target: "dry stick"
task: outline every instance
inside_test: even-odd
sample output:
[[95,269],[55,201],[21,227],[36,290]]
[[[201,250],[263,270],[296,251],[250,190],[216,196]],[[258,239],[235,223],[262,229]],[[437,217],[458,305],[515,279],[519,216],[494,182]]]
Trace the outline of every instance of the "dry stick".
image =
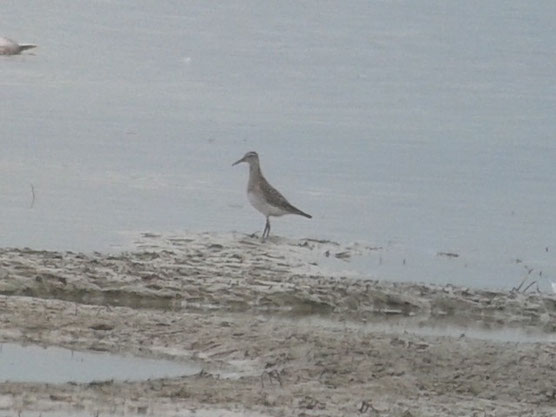
[[517,292],[521,291],[521,286],[522,288],[524,283],[525,284],[529,278],[529,277],[531,273],[529,272],[530,273],[526,275],[521,282],[522,283],[518,285],[517,288],[515,286],[512,291],[516,291]]
[[282,387],[282,382],[280,374],[277,370],[273,370],[271,371],[263,371],[260,378],[261,378],[261,385],[263,389],[264,387],[264,377],[267,376],[270,384],[272,384],[273,379],[279,382],[280,387]]
[[277,370],[275,370],[271,372],[271,376],[278,381],[278,382],[281,388],[282,386],[282,382],[280,374]]
[[363,400],[360,407],[358,411],[361,413],[366,413],[368,411],[371,406],[368,401],[364,400]]
[[32,201],[31,202],[30,208],[31,210],[34,206],[36,197],[35,192],[34,186],[31,182]]
[[522,281],[518,287],[514,287],[512,290],[513,291],[519,292],[524,283],[528,280],[528,276],[526,276]]
[[532,282],[524,288],[523,293],[526,293],[529,288],[537,282],[538,281],[534,281]]

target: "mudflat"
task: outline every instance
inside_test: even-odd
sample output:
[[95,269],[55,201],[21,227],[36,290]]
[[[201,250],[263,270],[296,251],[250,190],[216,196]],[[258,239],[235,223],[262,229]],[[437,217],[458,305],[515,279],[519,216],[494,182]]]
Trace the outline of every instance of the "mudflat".
[[84,383],[0,382],[0,415],[89,416],[447,416],[556,416],[556,298],[554,294],[487,291],[451,286],[385,282],[328,271],[318,262],[327,258],[347,259],[377,248],[311,240],[290,240],[272,237],[262,245],[257,238],[234,233],[218,234],[205,233],[176,236],[144,234],[134,250],[115,254],[35,251],[31,249],[0,249],[0,342],[63,347],[78,351],[98,351],[198,363],[202,371],[190,376],[134,381],[119,379]]

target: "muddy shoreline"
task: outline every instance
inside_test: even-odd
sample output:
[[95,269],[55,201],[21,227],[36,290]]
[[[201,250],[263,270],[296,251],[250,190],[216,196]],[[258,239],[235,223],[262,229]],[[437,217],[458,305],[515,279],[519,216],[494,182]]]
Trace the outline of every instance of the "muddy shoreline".
[[[203,371],[197,375],[137,382],[97,381],[86,384],[0,383],[0,415],[121,415],[186,416],[190,415],[335,416],[448,416],[493,415],[556,416],[556,296],[548,294],[486,291],[450,286],[392,283],[349,277],[324,271],[318,260],[325,257],[347,258],[380,248],[305,240],[295,241],[276,238],[262,246],[256,238],[238,234],[204,234],[181,236],[143,235],[134,251],[117,254],[52,252],[23,249],[0,249],[0,341],[127,354],[201,363]],[[473,329],[489,330],[510,329],[537,336],[519,341],[477,337]],[[457,328],[457,332],[422,332],[440,325]]]

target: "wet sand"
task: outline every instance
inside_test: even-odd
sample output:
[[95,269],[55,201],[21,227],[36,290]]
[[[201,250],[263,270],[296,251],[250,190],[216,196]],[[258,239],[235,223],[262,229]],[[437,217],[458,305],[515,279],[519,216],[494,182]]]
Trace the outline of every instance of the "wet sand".
[[555,416],[556,408],[556,297],[552,294],[484,291],[458,287],[388,282],[344,276],[323,267],[331,259],[347,259],[379,250],[371,247],[305,240],[295,241],[275,237],[265,244],[250,236],[232,233],[171,236],[144,234],[133,251],[117,254],[52,252],[18,249],[0,249],[0,341],[63,347],[78,350],[114,352],[146,357],[198,362],[204,370],[193,376],[134,382],[120,380],[60,384],[0,382],[0,415],[22,415],[279,416]]

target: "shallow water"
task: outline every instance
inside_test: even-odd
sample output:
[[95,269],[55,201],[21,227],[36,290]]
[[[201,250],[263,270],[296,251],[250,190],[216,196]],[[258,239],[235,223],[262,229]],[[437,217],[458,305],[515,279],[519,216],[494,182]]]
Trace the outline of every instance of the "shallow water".
[[24,346],[12,343],[2,343],[0,347],[0,382],[24,382],[59,383],[73,382],[86,383],[113,380],[144,380],[152,378],[173,377],[198,373],[202,368],[194,363],[189,364],[175,361],[143,358],[106,353],[80,352],[54,347],[44,347],[33,345]]
[[[555,277],[556,121],[552,112],[556,105],[555,6],[553,1],[440,2],[431,0],[388,2],[282,2],[275,4],[247,1],[175,3],[171,1],[122,3],[109,0],[87,1],[56,0],[31,7],[20,1],[3,2],[0,20],[5,36],[40,45],[32,54],[0,58],[1,187],[0,245],[73,250],[116,250],[127,245],[130,231],[261,231],[265,220],[248,205],[244,191],[247,174],[245,166],[231,168],[231,163],[251,149],[259,151],[266,176],[296,205],[315,216],[312,220],[294,217],[273,220],[273,233],[285,236],[365,242],[386,248],[377,260],[349,266],[374,277],[402,281],[448,282],[477,287],[513,288],[531,267],[545,286]],[[437,252],[458,252],[458,259],[439,259]]]
[[[459,319],[457,317],[426,319],[419,317],[390,317],[383,315],[370,319],[365,322],[344,320],[343,322],[322,316],[314,315],[309,317],[304,316],[302,320],[303,325],[310,326],[322,326],[328,329],[335,329],[339,331],[352,330],[367,332],[379,332],[399,336],[406,334],[421,336],[468,338],[505,343],[556,343],[556,334],[542,331],[535,327],[528,328],[521,326],[499,325],[478,320],[474,321],[467,317]],[[300,323],[299,319],[275,316],[265,318],[272,321]]]

